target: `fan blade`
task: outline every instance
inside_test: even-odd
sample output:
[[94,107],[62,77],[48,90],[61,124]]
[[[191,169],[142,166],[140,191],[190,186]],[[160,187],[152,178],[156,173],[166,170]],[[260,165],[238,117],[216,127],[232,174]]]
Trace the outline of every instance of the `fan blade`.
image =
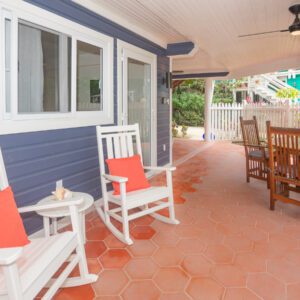
[[254,36],[267,34],[279,32],[286,32],[290,30],[286,29],[284,30],[279,30],[271,31],[256,33],[250,34],[240,35],[238,36],[239,38],[244,37]]

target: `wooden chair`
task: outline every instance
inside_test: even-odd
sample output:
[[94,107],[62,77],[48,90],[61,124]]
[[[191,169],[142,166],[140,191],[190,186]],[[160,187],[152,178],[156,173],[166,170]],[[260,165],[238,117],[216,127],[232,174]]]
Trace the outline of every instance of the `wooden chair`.
[[[106,166],[105,162],[105,158],[120,158],[129,157],[138,154],[142,157],[141,143],[138,124],[133,125],[104,127],[97,126],[97,135],[99,159],[101,174],[101,184],[103,197],[100,202],[96,207],[99,214],[105,224],[118,239],[127,244],[132,244],[133,242],[129,234],[129,221],[149,214],[155,218],[161,221],[172,224],[179,224],[175,217],[173,198],[172,177],[172,172],[176,167],[153,167],[143,166],[145,170],[166,171],[167,186],[154,187],[126,193],[126,183],[128,179],[123,177],[112,176],[105,173]],[[115,182],[120,184],[120,196],[113,195],[113,192],[108,190],[107,184]],[[155,212],[168,207],[169,213],[169,218]],[[121,223],[123,228],[120,231],[111,221],[112,218]],[[129,210],[140,208],[139,211],[129,214]],[[160,201],[165,198],[168,198],[168,202]],[[111,208],[111,203],[118,207]]]
[[240,117],[240,121],[244,146],[245,150],[246,162],[246,178],[248,183],[250,181],[250,177],[258,179],[267,181],[269,188],[268,171],[268,163],[269,157],[268,152],[266,146],[261,143],[259,136],[257,121],[254,115],[252,120],[244,120],[243,117]]
[[300,129],[271,127],[270,122],[267,122],[268,143],[269,147],[270,163],[270,209],[275,210],[275,202],[278,200],[287,203],[291,203],[300,206],[300,201],[291,197],[290,196],[290,191],[300,193]]
[[[78,206],[82,203],[82,199],[79,198],[71,201],[63,201],[51,204],[43,205],[36,205],[19,208],[19,212],[24,213],[65,207],[69,207],[72,221],[73,232],[66,232],[46,238],[31,239],[31,243],[23,247],[13,248],[4,248],[0,249],[0,299],[21,300],[30,300],[35,298],[42,288],[50,287],[41,299],[45,300],[52,299],[57,290],[62,287],[72,287],[91,283],[97,281],[97,275],[89,274],[85,255],[85,251],[81,239],[78,215]],[[0,186],[1,190],[9,186],[2,155],[0,148]],[[67,278],[78,263],[79,264],[80,276]],[[53,275],[59,270],[64,262],[69,262],[57,278],[53,279]]]

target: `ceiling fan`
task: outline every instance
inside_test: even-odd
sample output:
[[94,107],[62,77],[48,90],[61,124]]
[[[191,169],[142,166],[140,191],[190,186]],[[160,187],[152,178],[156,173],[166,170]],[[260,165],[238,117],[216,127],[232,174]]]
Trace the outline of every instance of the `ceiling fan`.
[[240,35],[238,36],[239,38],[244,37],[255,36],[273,33],[280,32],[289,32],[293,35],[296,36],[300,36],[300,21],[299,17],[300,11],[300,4],[296,4],[290,7],[289,6],[289,11],[293,14],[295,15],[295,19],[293,23],[287,28],[289,29],[276,30],[263,32],[248,34]]

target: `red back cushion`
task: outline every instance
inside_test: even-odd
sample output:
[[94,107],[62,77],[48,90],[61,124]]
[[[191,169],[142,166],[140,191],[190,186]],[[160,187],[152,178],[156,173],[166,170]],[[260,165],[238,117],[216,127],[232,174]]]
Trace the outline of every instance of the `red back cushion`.
[[13,192],[10,186],[0,192],[0,248],[21,247],[29,243],[30,242],[25,231],[22,220],[18,211],[15,201]]
[[[128,192],[146,188],[150,187],[149,183],[145,176],[141,161],[140,155],[135,155],[130,157],[125,158],[111,159],[107,159],[106,162],[107,163],[110,175],[119,176],[128,178],[128,181],[126,183],[126,192]],[[113,183],[114,195],[120,195],[120,188],[118,183]]]

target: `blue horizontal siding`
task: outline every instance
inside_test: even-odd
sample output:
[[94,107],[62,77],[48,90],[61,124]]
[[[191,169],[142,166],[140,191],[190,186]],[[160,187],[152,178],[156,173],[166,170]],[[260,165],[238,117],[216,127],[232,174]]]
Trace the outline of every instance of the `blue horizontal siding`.
[[[72,190],[86,192],[91,194],[97,198],[101,195],[97,149],[96,132],[95,127],[82,127],[84,128],[54,130],[38,132],[6,135],[0,137],[0,146],[2,149],[9,181],[15,193],[16,200],[18,207],[35,203],[52,192],[55,188],[55,182],[63,178],[64,186]],[[26,227],[29,232],[33,232],[41,227],[41,219],[34,214],[27,214],[24,218],[24,222]]]
[[[100,174],[97,151],[96,131],[94,127],[87,127],[44,131],[28,133],[5,135],[0,135],[0,145],[2,149],[9,181],[15,193],[16,202],[18,206],[33,204],[51,193],[55,188],[55,182],[63,178],[64,186],[72,190],[90,193],[96,200],[102,196],[101,191],[99,174]],[[28,2],[49,10],[81,24],[114,37],[114,120],[116,125],[118,112],[117,93],[117,38],[121,39],[155,54],[159,54],[157,62],[157,76],[158,80],[157,93],[157,126],[158,134],[157,157],[158,165],[163,165],[169,162],[169,106],[161,103],[161,97],[169,97],[169,89],[161,82],[169,68],[169,58],[165,56],[165,50],[157,45],[102,17],[95,14],[68,0],[28,0]],[[25,227],[28,233],[34,232],[42,227],[42,219],[33,213],[23,216]],[[162,151],[163,144],[167,146],[167,151]]]
[[[170,154],[170,109],[169,105],[162,103],[162,98],[169,98],[170,96],[169,90],[163,82],[164,77],[165,78],[166,74],[169,70],[169,64],[170,62],[168,57],[164,56],[157,56],[157,83],[158,87],[157,98],[157,162],[159,166],[164,165],[170,162],[169,152]],[[164,144],[167,147],[165,152],[163,148]]]

